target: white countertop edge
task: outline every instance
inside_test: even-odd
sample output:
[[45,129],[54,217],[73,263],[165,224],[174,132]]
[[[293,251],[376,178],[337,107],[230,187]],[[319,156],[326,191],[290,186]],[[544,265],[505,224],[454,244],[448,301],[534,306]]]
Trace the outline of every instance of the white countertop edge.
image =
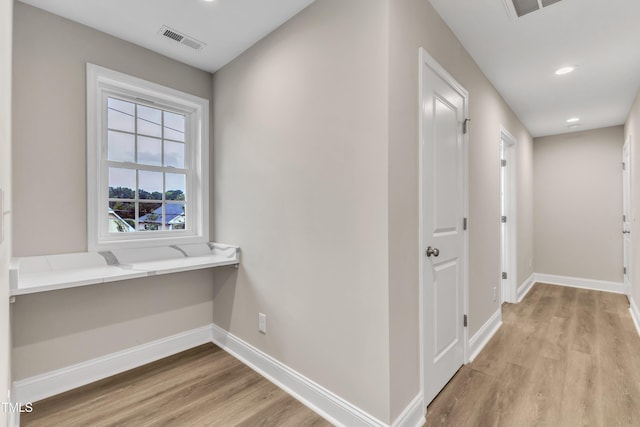
[[[235,255],[231,258],[224,258],[217,254],[199,256],[177,257],[171,260],[155,261],[107,266],[107,265],[91,268],[81,267],[77,269],[61,269],[48,272],[41,271],[33,273],[18,271],[20,258],[14,258],[11,262],[11,268],[12,286],[9,293],[10,297],[93,285],[167,274],[210,268],[234,265],[239,265],[239,248],[232,246],[217,243],[213,245],[220,249],[236,248]],[[150,268],[156,262],[164,262],[168,267]],[[102,274],[96,275],[96,271],[101,271]],[[37,284],[41,277],[42,284]],[[87,272],[84,278],[82,272]]]

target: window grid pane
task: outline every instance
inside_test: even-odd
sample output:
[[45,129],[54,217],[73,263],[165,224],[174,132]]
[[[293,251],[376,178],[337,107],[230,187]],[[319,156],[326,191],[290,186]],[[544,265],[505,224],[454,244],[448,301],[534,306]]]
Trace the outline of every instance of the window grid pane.
[[187,170],[185,170],[186,158],[186,140],[185,136],[186,116],[181,114],[115,98],[109,97],[107,101],[108,112],[107,119],[108,144],[109,188],[108,202],[109,206],[109,233],[185,230],[188,226],[186,215],[186,194]]

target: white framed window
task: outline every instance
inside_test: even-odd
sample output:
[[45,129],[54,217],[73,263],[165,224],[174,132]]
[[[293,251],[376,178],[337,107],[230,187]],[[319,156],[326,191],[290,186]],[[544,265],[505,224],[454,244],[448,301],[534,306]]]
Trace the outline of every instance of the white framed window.
[[120,248],[205,242],[209,240],[208,223],[209,101],[205,99],[92,64],[87,64],[87,203],[88,247],[90,251]]

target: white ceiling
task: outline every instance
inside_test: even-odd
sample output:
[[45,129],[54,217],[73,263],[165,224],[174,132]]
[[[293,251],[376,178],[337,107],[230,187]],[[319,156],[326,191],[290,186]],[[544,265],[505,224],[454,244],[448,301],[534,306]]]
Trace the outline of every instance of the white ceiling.
[[[503,0],[430,0],[434,6],[534,137],[622,124],[640,85],[640,0],[565,0],[520,18],[510,18]],[[193,66],[213,73],[315,0],[217,0],[210,2],[199,0],[21,0],[27,3],[129,41]],[[196,51],[159,35],[158,31],[163,24],[208,44],[202,51]],[[560,77],[554,75],[554,70],[565,65],[574,65],[578,67],[574,73]],[[564,120],[575,116],[581,117],[581,126],[570,130]]]
[[[520,18],[510,18],[503,0],[430,0],[433,5],[517,115],[535,137],[623,124],[640,84],[640,0],[564,0]],[[554,75],[555,70],[566,65],[574,65],[578,67],[573,73],[563,76]],[[575,116],[581,118],[581,126],[570,130],[565,120]]]
[[[315,0],[217,0],[210,2],[199,0],[55,0],[20,0],[26,3],[83,24],[144,47],[198,68],[211,72],[215,71],[235,58],[248,48],[310,4]],[[166,25],[207,44],[203,50],[197,51],[157,34],[162,25]]]

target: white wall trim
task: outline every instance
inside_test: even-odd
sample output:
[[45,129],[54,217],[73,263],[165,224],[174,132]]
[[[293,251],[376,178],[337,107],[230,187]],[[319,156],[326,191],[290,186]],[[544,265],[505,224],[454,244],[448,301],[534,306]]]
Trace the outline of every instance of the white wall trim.
[[546,274],[534,273],[535,282],[566,286],[571,287],[585,289],[608,292],[623,294],[625,294],[624,284],[621,282],[613,282],[579,278]]
[[200,345],[211,342],[211,324],[202,327],[164,338],[67,367],[13,382],[12,402],[34,402],[108,377],[143,365]]
[[472,362],[502,325],[502,311],[500,307],[469,341],[469,351],[470,355],[468,363]]
[[[508,217],[507,223],[501,225],[501,237],[503,229],[508,239],[501,238],[501,263],[502,272],[508,273],[508,279],[501,280],[501,300],[504,302],[509,302],[513,303],[517,302],[518,253],[518,177],[518,163],[517,159],[518,141],[505,127],[501,125],[499,139],[500,159],[503,151],[507,165],[506,169],[500,165],[500,175],[505,172],[505,210],[504,214]],[[499,198],[502,199],[502,193]]]
[[535,277],[535,273],[532,273],[525,281],[518,287],[517,292],[517,303],[521,302],[528,293],[536,282]]
[[[88,250],[92,252],[120,248],[144,247],[207,242],[209,234],[209,101],[210,100],[93,64],[86,63],[86,99],[87,203],[87,234]],[[184,206],[190,216],[185,230],[159,231],[152,233],[109,233],[108,228],[108,210],[104,208],[108,197],[107,124],[106,104],[109,95],[132,102],[153,105],[157,108],[185,115],[186,119],[185,125],[188,137],[185,141],[185,168],[173,169],[186,175],[185,191],[189,194]],[[171,171],[172,168],[161,166],[162,171]],[[136,169],[145,169],[142,165],[136,164]]]
[[632,320],[633,320],[634,324],[639,335],[640,335],[640,311],[632,296],[628,297],[630,305],[630,308],[629,308]]
[[332,423],[339,426],[360,427],[387,426],[386,424],[297,372],[291,368],[221,328],[213,324],[213,343],[217,345],[247,365]]
[[390,427],[422,427],[426,421],[425,414],[424,396],[422,392],[420,392],[405,409],[396,419]]

